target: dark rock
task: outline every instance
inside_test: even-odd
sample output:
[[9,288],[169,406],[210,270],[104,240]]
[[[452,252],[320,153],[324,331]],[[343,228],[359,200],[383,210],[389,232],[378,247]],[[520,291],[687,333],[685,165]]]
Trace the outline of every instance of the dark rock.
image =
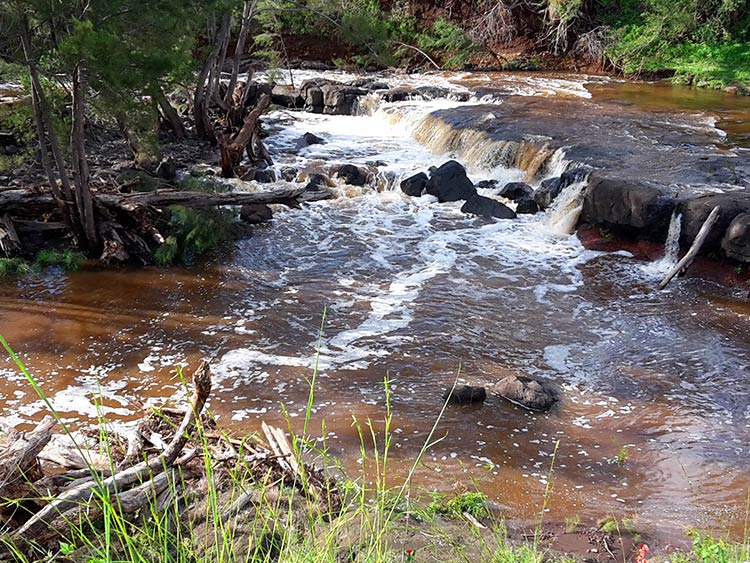
[[727,256],[733,259],[744,262],[750,262],[750,213],[741,213],[734,218],[726,230],[721,243],[721,246]]
[[675,205],[673,197],[657,188],[643,184],[596,177],[592,177],[589,181],[584,201],[582,220],[591,224],[615,230],[627,235],[635,235],[644,239],[664,241]]
[[416,197],[421,196],[428,181],[428,177],[423,171],[417,174],[403,180],[400,184],[401,191],[408,195]]
[[554,200],[561,192],[563,188],[561,179],[558,177],[544,180],[541,184],[535,191],[533,197],[539,208],[543,210],[548,208]]
[[271,102],[282,107],[293,108],[301,108],[304,104],[304,99],[299,90],[289,85],[274,85],[271,91]]
[[377,161],[368,161],[366,162],[367,166],[374,167],[383,167],[388,165],[388,163],[384,161],[380,160],[375,160]]
[[498,181],[494,179],[490,179],[492,180],[483,180],[479,182],[476,184],[476,188],[481,189],[496,189],[497,187]]
[[331,115],[354,115],[358,99],[367,94],[368,91],[337,82],[323,79],[306,80],[299,89],[304,101],[304,110],[314,113],[323,113]]
[[298,68],[308,70],[315,70],[319,71],[334,70],[336,66],[330,63],[321,61],[316,61],[304,60],[299,63]]
[[447,97],[449,91],[445,88],[434,86],[420,86],[413,91],[425,100],[430,100],[443,98]]
[[367,184],[369,179],[367,171],[354,165],[348,164],[344,164],[337,170],[337,176],[342,179],[347,184],[355,186],[363,186]]
[[298,171],[296,168],[287,166],[280,169],[280,174],[282,179],[289,182],[293,182],[297,177]]
[[461,102],[468,102],[471,98],[471,93],[467,92],[450,91],[447,96],[449,100]]
[[442,397],[443,401],[446,401],[451,404],[459,404],[482,403],[486,398],[486,391],[484,387],[479,386],[475,387],[467,385],[461,385],[445,392]]
[[0,132],[0,146],[6,146],[15,145],[16,143],[14,136],[12,135],[13,134]]
[[177,170],[177,166],[175,160],[169,157],[162,160],[159,164],[156,169],[156,175],[160,178],[167,181],[171,181],[175,179]]
[[507,184],[499,191],[498,195],[505,198],[515,201],[525,198],[533,198],[534,192],[533,188],[529,185],[523,182],[512,182]]
[[456,161],[452,160],[445,163],[436,169],[431,171],[431,175],[425,187],[427,193],[436,196],[440,202],[449,202],[453,201],[466,200],[475,195],[476,191],[472,183],[468,178],[464,167]]
[[462,212],[487,217],[493,217],[501,219],[511,219],[516,218],[516,213],[508,207],[496,200],[479,195],[475,195],[468,199],[461,209]]
[[263,169],[255,171],[253,179],[259,183],[271,183],[277,181],[277,177],[275,171],[272,169]]
[[272,218],[272,210],[268,205],[262,204],[246,204],[241,207],[240,216],[241,220],[249,224],[257,224],[270,221]]
[[21,151],[17,145],[11,144],[12,145],[7,145],[5,146],[5,150],[6,154],[12,156],[17,154]]
[[324,174],[314,173],[309,175],[308,179],[308,183],[305,188],[310,191],[318,191],[322,188],[330,184],[330,181]]
[[560,399],[557,391],[551,384],[533,379],[525,376],[508,376],[497,383],[492,389],[494,393],[498,394],[507,400],[524,408],[535,411],[545,412],[551,409],[554,404]]
[[592,168],[588,166],[580,166],[564,172],[560,177],[562,186],[563,189],[575,183],[585,181],[592,172]]
[[307,132],[295,141],[295,149],[298,150],[303,148],[307,146],[326,143],[325,139],[322,138],[310,132]]
[[535,214],[540,211],[538,206],[533,197],[524,197],[517,200],[516,214]]
[[724,234],[734,219],[742,213],[750,213],[750,194],[743,192],[728,192],[726,193],[705,195],[682,200],[678,204],[678,210],[682,215],[682,223],[681,240],[684,245],[688,245],[692,243],[706,218],[715,206],[720,206],[719,217],[706,239],[701,250],[702,254],[718,250]]
[[358,88],[364,89],[369,91],[384,90],[389,90],[390,86],[386,83],[375,78],[360,78],[362,79],[357,79],[348,83],[348,85],[353,87]]
[[414,97],[414,92],[411,88],[400,87],[398,88],[393,88],[381,93],[381,97],[383,101],[390,102],[396,102],[410,100]]

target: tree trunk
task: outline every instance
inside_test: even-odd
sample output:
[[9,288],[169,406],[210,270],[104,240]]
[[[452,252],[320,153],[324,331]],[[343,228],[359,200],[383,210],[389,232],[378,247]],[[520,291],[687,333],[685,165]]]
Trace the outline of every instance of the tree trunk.
[[244,2],[241,26],[235,49],[233,61],[232,72],[224,101],[224,105],[231,108],[234,92],[238,79],[241,56],[244,54],[247,39],[250,29],[250,24],[256,8],[258,0],[245,0]]
[[158,105],[161,114],[170,127],[178,138],[181,139],[186,136],[184,125],[178,113],[166,97],[161,87],[161,85],[155,82],[152,86],[151,93]]
[[127,125],[125,116],[122,112],[118,112],[115,119],[118,127],[130,150],[135,161],[139,161],[139,156],[142,152],[141,145],[129,129]]
[[194,114],[196,131],[200,139],[208,140],[215,145],[217,141],[216,136],[208,112],[210,103],[213,97],[213,93],[212,86],[214,82],[214,76],[216,61],[225,38],[229,32],[229,28],[230,18],[225,17],[222,22],[222,26],[216,38],[210,54],[204,63],[203,67],[199,75],[194,96]]
[[232,20],[231,13],[228,13],[223,16],[218,42],[220,46],[220,53],[212,75],[212,81],[210,86],[211,94],[209,98],[217,105],[223,109],[226,110],[223,100],[220,93],[220,85],[223,68],[226,60],[226,56],[231,36],[231,28]]
[[73,164],[74,180],[76,191],[76,200],[79,216],[88,247],[93,251],[97,250],[100,246],[96,230],[92,197],[89,182],[89,171],[85,149],[85,131],[84,127],[85,115],[85,108],[84,104],[86,84],[82,63],[80,63],[74,68],[72,84],[72,111],[71,148]]
[[0,256],[4,256],[10,258],[20,255],[22,251],[21,243],[10,215],[6,214],[0,214]]

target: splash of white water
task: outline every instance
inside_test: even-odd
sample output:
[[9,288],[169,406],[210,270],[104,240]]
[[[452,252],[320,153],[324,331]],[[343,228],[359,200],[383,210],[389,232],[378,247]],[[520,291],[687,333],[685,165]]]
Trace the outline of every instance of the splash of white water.
[[550,208],[547,214],[546,229],[554,234],[569,235],[573,233],[583,206],[583,194],[588,181],[584,180],[570,185],[563,190]]

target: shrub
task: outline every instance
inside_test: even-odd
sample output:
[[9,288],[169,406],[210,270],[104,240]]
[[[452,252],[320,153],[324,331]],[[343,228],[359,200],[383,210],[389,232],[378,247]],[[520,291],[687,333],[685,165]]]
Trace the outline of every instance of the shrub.
[[167,265],[177,261],[188,263],[207,252],[218,247],[231,238],[231,224],[233,220],[232,212],[225,210],[204,210],[198,211],[181,206],[170,206],[169,234],[164,243],[158,247],[154,253],[154,258],[158,265]]

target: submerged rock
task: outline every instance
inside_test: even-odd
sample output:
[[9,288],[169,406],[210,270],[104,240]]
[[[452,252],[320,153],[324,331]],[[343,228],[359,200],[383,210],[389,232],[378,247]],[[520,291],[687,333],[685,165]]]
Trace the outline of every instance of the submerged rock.
[[454,159],[443,164],[439,167],[435,169],[431,169],[431,175],[425,187],[426,193],[436,196],[441,203],[454,201],[467,200],[476,194],[476,190],[466,174],[465,168]]
[[507,400],[524,408],[535,411],[544,412],[550,410],[555,403],[560,399],[557,391],[551,384],[533,379],[525,376],[508,376],[497,383],[493,388],[493,392],[499,395]]
[[486,398],[487,394],[484,387],[478,386],[460,385],[445,392],[442,397],[443,401],[446,401],[451,404],[459,404],[482,403]]
[[270,221],[272,218],[272,210],[268,205],[262,204],[246,204],[241,207],[240,217],[242,221],[251,224],[257,224]]
[[512,182],[507,184],[499,191],[498,195],[505,198],[513,201],[517,201],[526,198],[533,198],[534,192],[533,188],[525,182]]
[[401,191],[408,195],[415,197],[420,197],[428,181],[428,176],[423,172],[414,175],[401,181],[400,186]]
[[727,256],[736,260],[744,262],[750,262],[750,213],[743,213],[736,216],[732,221],[727,229],[721,242],[721,246]]
[[493,217],[501,219],[511,219],[516,218],[516,213],[507,206],[496,200],[480,195],[474,195],[466,201],[466,203],[462,206],[461,211],[465,213],[488,217]]

